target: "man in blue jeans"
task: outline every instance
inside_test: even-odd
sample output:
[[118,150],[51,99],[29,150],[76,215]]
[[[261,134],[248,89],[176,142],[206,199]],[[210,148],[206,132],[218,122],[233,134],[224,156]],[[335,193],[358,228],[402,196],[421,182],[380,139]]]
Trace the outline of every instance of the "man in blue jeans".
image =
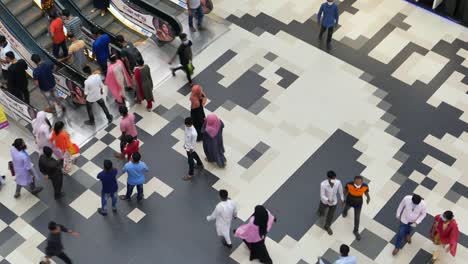
[[104,216],[107,215],[107,199],[110,197],[112,201],[112,211],[115,212],[117,211],[116,205],[117,203],[117,198],[116,194],[118,190],[118,186],[116,178],[117,173],[117,169],[114,168],[112,162],[109,160],[104,160],[104,170],[98,174],[97,178],[101,181],[102,185],[101,196],[101,208],[98,209],[98,213]]
[[33,54],[30,59],[38,66],[33,70],[33,74],[34,84],[39,87],[41,92],[47,100],[49,106],[44,111],[51,113],[55,113],[55,106],[61,106],[63,111],[65,111],[65,107],[62,104],[57,98],[55,92],[55,88],[56,84],[55,79],[53,73],[55,66],[51,61],[42,61],[41,57],[37,54]]
[[138,151],[132,154],[132,160],[126,164],[123,168],[123,173],[127,172],[128,176],[127,181],[127,190],[126,195],[119,196],[121,200],[130,200],[135,186],[137,187],[137,199],[138,203],[142,203],[143,197],[143,185],[145,181],[145,177],[144,173],[148,172],[149,169],[145,163],[141,161],[141,155]]
[[189,25],[191,32],[195,32],[197,31],[193,25],[193,18],[196,14],[197,23],[197,27],[201,30],[203,29],[202,27],[202,23],[204,14],[202,5],[201,4],[201,0],[187,0],[187,8],[189,17],[188,20]]
[[327,48],[330,49],[331,45],[332,36],[335,25],[338,24],[339,14],[338,8],[334,0],[327,0],[327,2],[323,3],[320,8],[318,13],[318,17],[317,19],[318,23],[321,27],[319,35],[319,39],[322,40],[323,33],[328,30],[327,43]]

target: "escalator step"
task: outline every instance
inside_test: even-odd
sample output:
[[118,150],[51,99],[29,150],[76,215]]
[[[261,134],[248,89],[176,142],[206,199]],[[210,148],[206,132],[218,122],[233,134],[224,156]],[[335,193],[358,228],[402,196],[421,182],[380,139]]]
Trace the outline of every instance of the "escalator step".
[[27,27],[34,23],[34,22],[38,20],[42,17],[42,13],[40,9],[38,8],[30,8],[18,16],[18,19],[20,23],[22,23],[23,26]]
[[83,10],[84,8],[85,7],[89,5],[92,5],[92,0],[74,0],[74,2],[78,5],[79,9]]
[[47,32],[48,28],[48,23],[49,25],[47,18],[43,17],[42,18],[38,20],[27,28],[27,29],[34,38],[37,38],[43,34]]
[[13,0],[15,1],[11,1],[7,6],[11,13],[15,16],[17,16],[32,6],[33,6],[33,2],[30,0]]
[[36,41],[39,45],[47,50],[50,50],[52,46],[52,41],[49,35],[44,33],[40,36],[36,38]]
[[95,23],[104,28],[108,28],[106,27],[112,24],[121,24],[119,23],[114,23],[114,17],[110,14],[108,13],[104,16],[96,16],[96,18],[92,20],[95,22]]

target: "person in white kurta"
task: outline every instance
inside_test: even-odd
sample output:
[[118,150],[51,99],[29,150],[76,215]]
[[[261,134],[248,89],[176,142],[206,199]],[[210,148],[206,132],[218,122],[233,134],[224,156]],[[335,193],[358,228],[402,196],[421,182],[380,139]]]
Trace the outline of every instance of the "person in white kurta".
[[230,248],[232,247],[230,236],[230,229],[233,218],[237,218],[237,208],[235,204],[232,200],[228,199],[228,192],[225,190],[220,190],[219,193],[221,200],[217,205],[213,212],[210,216],[207,216],[207,220],[210,221],[216,220],[216,228],[218,236],[224,237],[224,245]]

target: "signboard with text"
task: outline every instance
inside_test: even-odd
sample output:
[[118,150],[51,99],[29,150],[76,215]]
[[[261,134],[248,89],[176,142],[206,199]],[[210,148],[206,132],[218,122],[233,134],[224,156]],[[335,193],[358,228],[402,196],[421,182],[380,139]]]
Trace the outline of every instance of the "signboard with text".
[[[23,102],[14,96],[2,89],[0,89],[0,105],[3,106],[4,113],[5,113],[12,118],[18,121],[24,121],[27,123],[31,123],[36,116],[37,112],[34,108],[27,104]],[[1,121],[1,114],[0,119]]]

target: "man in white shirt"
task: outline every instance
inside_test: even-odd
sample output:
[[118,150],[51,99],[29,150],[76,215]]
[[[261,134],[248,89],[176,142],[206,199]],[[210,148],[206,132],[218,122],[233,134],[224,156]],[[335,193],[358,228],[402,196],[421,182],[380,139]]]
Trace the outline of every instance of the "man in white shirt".
[[337,193],[339,193],[341,199],[340,203],[343,207],[344,203],[343,187],[341,181],[336,179],[336,173],[333,171],[328,171],[327,174],[328,179],[322,182],[320,188],[320,197],[321,199],[318,211],[319,216],[323,216],[325,211],[328,207],[328,212],[326,218],[324,228],[330,236],[333,232],[330,227],[334,217],[334,215],[338,201]]
[[393,250],[392,255],[396,255],[403,246],[403,238],[405,238],[406,242],[410,244],[411,242],[411,235],[412,227],[416,227],[417,225],[421,223],[426,216],[427,212],[426,205],[422,198],[416,194],[405,196],[401,202],[397,210],[396,218],[400,220],[400,225],[399,230],[397,234],[395,245],[395,249]]
[[[348,255],[350,250],[349,246],[345,245],[347,244],[342,244],[340,247],[340,255],[339,259],[334,262],[333,264],[357,264],[357,258],[354,256],[350,256]],[[324,264],[324,263],[320,257],[319,260],[319,264]]]
[[0,35],[0,60],[3,78],[3,80],[7,80],[8,69],[11,64],[7,59],[6,57],[6,53],[7,53],[10,51],[14,52],[13,51],[11,47],[11,46],[3,35]]
[[198,169],[202,171],[204,167],[202,162],[195,150],[196,146],[196,140],[198,135],[196,130],[193,126],[193,120],[189,117],[188,116],[185,120],[185,140],[184,147],[187,153],[188,160],[189,166],[189,171],[187,176],[183,177],[183,180],[191,180],[194,174],[194,159],[196,160]]
[[95,101],[102,109],[106,116],[108,123],[112,123],[113,117],[109,112],[105,104],[103,97],[103,89],[104,85],[102,81],[101,76],[98,72],[92,73],[89,66],[83,67],[83,72],[88,76],[84,83],[85,88],[84,92],[86,96],[86,104],[89,120],[83,122],[87,125],[94,125],[95,121],[92,106]]
[[220,236],[224,239],[223,243],[227,248],[232,248],[232,245],[230,237],[230,229],[233,218],[237,218],[237,209],[235,204],[232,200],[228,199],[228,191],[223,189],[219,191],[221,202],[219,202],[210,216],[207,216],[207,221],[211,221],[216,220],[216,229],[218,236]]

